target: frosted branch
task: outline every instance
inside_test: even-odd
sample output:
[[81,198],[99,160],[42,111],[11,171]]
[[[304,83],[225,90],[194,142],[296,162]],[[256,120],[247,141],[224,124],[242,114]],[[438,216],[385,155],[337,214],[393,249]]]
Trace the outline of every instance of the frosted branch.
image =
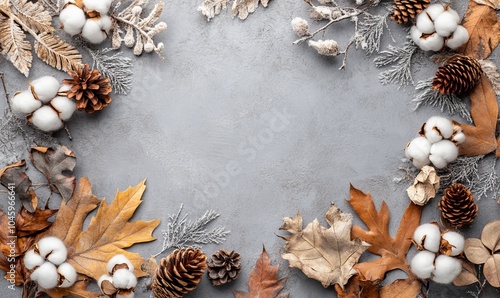
[[364,50],[370,55],[374,52],[379,52],[380,47],[381,39],[384,29],[384,27],[388,28],[386,20],[387,20],[388,14],[382,16],[365,13],[363,21],[359,25],[359,30],[356,30],[358,37],[356,40],[356,47],[360,46]]
[[119,52],[112,55],[106,55],[114,49],[107,48],[100,50],[94,50],[87,47],[87,48],[93,59],[93,68],[97,68],[103,76],[109,78],[115,92],[119,94],[128,94],[132,88],[132,81],[133,73],[132,68],[133,64],[130,58],[122,56],[122,52]]
[[413,79],[411,73],[411,64],[412,58],[418,47],[413,42],[409,41],[405,43],[404,48],[397,47],[390,45],[388,46],[388,50],[380,52],[380,55],[374,59],[375,64],[378,68],[383,66],[392,65],[391,68],[379,74],[379,79],[383,85],[391,83],[391,84],[408,85],[413,84]]

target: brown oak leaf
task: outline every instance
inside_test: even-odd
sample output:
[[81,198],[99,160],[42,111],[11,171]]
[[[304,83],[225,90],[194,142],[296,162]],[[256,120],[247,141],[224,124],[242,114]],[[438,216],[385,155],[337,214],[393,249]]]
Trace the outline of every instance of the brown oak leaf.
[[[107,262],[116,254],[124,254],[131,262],[135,268],[134,274],[139,277],[148,275],[140,269],[143,259],[139,254],[129,252],[123,249],[138,243],[156,240],[151,235],[153,231],[159,224],[159,219],[148,221],[137,220],[133,222],[128,222],[142,201],[141,199],[146,187],[144,181],[133,187],[129,188],[123,192],[118,191],[114,200],[108,205],[104,198],[101,202],[92,194],[91,185],[87,178],[81,178],[71,199],[67,202],[63,200],[57,216],[52,226],[44,233],[38,236],[37,240],[48,236],[54,236],[62,240],[68,248],[68,262],[80,273],[97,280],[107,272],[106,267]],[[84,222],[90,212],[98,207],[97,214],[90,221],[87,228],[82,231]],[[76,290],[72,286],[68,291]]]
[[335,289],[339,298],[379,298],[379,288],[377,283],[372,281],[366,281],[361,280],[359,275],[354,275],[356,276],[351,277],[343,290],[338,283],[334,285]]
[[494,9],[499,10],[500,8],[500,0],[474,0],[475,2],[479,4],[486,5]]
[[485,59],[490,55],[500,42],[500,24],[495,11],[492,7],[485,5],[478,4],[474,0],[470,0],[469,6],[464,17],[463,25],[467,30],[470,36],[469,40],[459,51],[463,52],[466,55],[478,59]]
[[331,285],[337,284],[343,289],[349,278],[357,272],[353,268],[361,255],[367,248],[359,238],[351,240],[352,215],[342,212],[332,204],[327,212],[325,217],[330,227],[328,228],[321,226],[317,219],[310,223],[303,230],[302,217],[299,212],[295,218],[284,218],[284,223],[279,230],[285,230],[293,235],[281,237],[286,240],[284,245],[285,249],[288,253],[282,254],[282,258],[289,261],[290,267],[298,268],[308,277],[320,281],[325,288]]
[[281,294],[279,293],[283,288],[286,281],[286,277],[278,280],[277,276],[279,265],[271,266],[271,261],[264,247],[263,246],[263,251],[249,277],[248,283],[249,293],[233,290],[233,295],[237,298],[288,298],[290,294]]
[[384,200],[379,211],[377,211],[371,195],[355,188],[351,184],[350,191],[351,199],[347,201],[369,229],[365,230],[359,226],[352,226],[352,238],[359,238],[371,245],[367,250],[381,257],[372,261],[359,263],[354,266],[360,276],[361,280],[373,281],[379,283],[383,281],[387,272],[398,269],[403,271],[408,275],[408,279],[399,279],[388,285],[384,286],[380,289],[380,297],[393,297],[400,295],[399,297],[415,297],[420,290],[420,283],[418,279],[411,271],[406,259],[406,255],[411,245],[411,239],[415,230],[419,225],[422,209],[423,208],[412,203],[406,209],[400,222],[396,235],[392,237],[389,232],[390,211]]
[[15,192],[23,205],[29,212],[34,212],[38,204],[38,199],[33,188],[32,187],[32,183],[30,179],[27,175],[24,170],[26,164],[25,160],[22,160],[7,166],[4,169],[0,170],[0,182],[4,187],[8,188],[12,185],[14,186]]
[[70,198],[74,190],[76,183],[76,178],[72,175],[74,167],[76,166],[76,158],[73,151],[64,146],[59,146],[55,148],[37,147],[32,147],[30,157],[33,164],[39,171],[43,173],[49,182],[50,187],[52,191],[60,194],[66,201]]

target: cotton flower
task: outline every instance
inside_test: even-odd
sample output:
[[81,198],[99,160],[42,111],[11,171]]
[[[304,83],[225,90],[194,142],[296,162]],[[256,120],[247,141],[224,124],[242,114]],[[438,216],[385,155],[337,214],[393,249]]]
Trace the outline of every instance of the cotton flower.
[[112,0],[83,0],[83,5],[89,10],[94,10],[98,12],[102,15],[107,14],[110,8]]
[[113,284],[116,288],[121,289],[130,289],[136,286],[137,284],[137,279],[134,274],[135,273],[131,272],[127,269],[117,269],[113,274]]
[[67,255],[67,249],[64,243],[58,238],[50,236],[52,237],[47,237],[43,238],[37,243],[37,247],[40,255],[41,256],[49,261],[55,265],[59,265],[66,261]]
[[452,142],[448,140],[442,140],[433,144],[432,145],[430,151],[429,159],[436,168],[440,169],[446,167],[448,163],[452,162],[457,159],[459,151],[457,146]]
[[308,44],[315,49],[316,49],[319,54],[327,56],[337,56],[339,53],[338,44],[336,41],[332,40],[319,40],[317,41],[309,40]]
[[430,164],[429,156],[430,154],[431,142],[424,137],[416,137],[406,146],[405,151],[406,156],[417,168],[421,168],[426,165]]
[[297,36],[302,37],[308,34],[308,28],[309,30],[308,22],[302,18],[298,17],[296,17],[291,21],[291,25],[293,30],[297,35]]
[[45,259],[37,253],[36,253],[34,249],[30,249],[32,250],[27,251],[24,256],[23,259],[26,269],[30,270],[34,269],[34,268],[42,265],[45,261]]
[[108,261],[107,265],[107,269],[109,273],[109,274],[113,274],[114,271],[121,268],[125,268],[132,272],[133,274],[134,270],[134,265],[130,262],[126,256],[122,254],[118,254],[113,257]]
[[16,92],[14,96],[11,100],[11,105],[13,112],[18,113],[24,113],[26,114],[31,113],[42,106],[42,102],[36,99],[35,98],[30,90],[23,90],[25,91]]
[[419,47],[424,51],[438,51],[442,49],[444,45],[444,38],[435,32],[431,34],[426,36],[421,37],[418,43]]
[[427,15],[433,20],[436,20],[439,15],[445,11],[444,5],[436,3],[438,4],[432,4],[430,5],[424,10]]
[[29,116],[28,119],[34,126],[43,131],[48,132],[54,131],[60,129],[64,126],[63,121],[59,117],[58,113],[54,109],[49,106],[43,106],[38,109]]
[[413,235],[413,240],[416,245],[418,249],[425,249],[432,252],[437,253],[439,250],[441,242],[441,233],[439,227],[435,224],[430,223],[426,223],[419,226],[415,231]]
[[460,273],[462,270],[462,266],[459,260],[455,258],[448,256],[444,255],[440,255],[436,257],[434,264],[435,264],[435,268],[432,274],[432,280],[438,283],[445,284],[451,283]]
[[427,120],[423,127],[423,133],[428,140],[432,143],[435,143],[443,139],[449,139],[452,135],[454,131],[454,127],[452,121],[444,117],[437,116],[433,116]]
[[464,26],[458,25],[456,29],[451,36],[447,39],[446,44],[447,47],[454,50],[458,48],[464,44],[469,40],[469,35],[467,29],[466,30]]
[[73,114],[76,109],[76,103],[67,97],[62,96],[58,96],[56,97],[50,101],[50,104],[54,110],[56,110],[58,113],[59,118],[64,121],[69,120]]
[[410,263],[410,267],[412,272],[419,278],[423,279],[430,278],[432,273],[435,269],[434,265],[435,257],[436,257],[434,253],[429,251],[424,250],[417,253],[413,258]]
[[59,21],[60,19],[62,29],[69,34],[73,36],[80,33],[86,21],[86,19],[84,11],[75,5],[67,5],[61,11],[59,15]]
[[92,43],[97,44],[98,44],[104,41],[107,37],[107,36],[106,32],[102,30],[102,25],[100,21],[98,20],[88,19],[90,20],[87,20],[83,28],[82,29],[81,35],[87,40]]
[[434,32],[435,30],[433,21],[429,16],[429,15],[425,13],[421,13],[417,16],[416,21],[416,26],[420,31],[421,32],[425,34],[430,34]]
[[439,15],[434,22],[435,30],[438,34],[444,37],[448,37],[449,36],[457,29],[458,23],[454,14],[448,11],[445,11]]
[[56,266],[50,262],[45,262],[30,274],[30,279],[37,282],[39,286],[45,289],[50,289],[54,288],[58,285],[59,279],[59,275]]
[[71,287],[76,281],[77,276],[77,272],[71,264],[65,262],[58,266],[57,271],[58,273],[61,277],[62,282],[60,286],[60,287],[65,288]]
[[463,252],[464,248],[465,240],[463,236],[463,235],[453,231],[448,231],[442,235],[442,239],[447,241],[448,243],[451,247],[451,251],[450,256],[457,256]]

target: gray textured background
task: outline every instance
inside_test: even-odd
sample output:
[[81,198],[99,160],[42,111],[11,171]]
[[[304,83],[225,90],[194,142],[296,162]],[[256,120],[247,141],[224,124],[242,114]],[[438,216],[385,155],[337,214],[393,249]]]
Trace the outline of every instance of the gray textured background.
[[[223,225],[232,231],[224,244],[203,246],[208,255],[221,248],[242,253],[243,270],[238,281],[216,289],[205,279],[189,297],[232,297],[231,289],[246,290],[248,278],[264,244],[274,264],[280,264],[279,276],[288,276],[285,290],[293,297],[335,297],[333,288],[324,289],[319,282],[307,278],[298,269],[289,269],[287,262],[278,257],[284,242],[276,236],[283,217],[295,215],[300,209],[306,224],[317,217],[324,224],[324,214],[332,201],[344,212],[353,212],[345,201],[349,194],[349,183],[373,195],[377,206],[385,199],[391,208],[391,229],[395,233],[401,216],[409,201],[405,192],[407,185],[394,183],[393,179],[404,174],[397,168],[402,165],[403,149],[428,117],[442,114],[438,109],[423,109],[413,112],[410,101],[414,93],[413,87],[382,86],[376,77],[380,71],[363,52],[350,49],[346,71],[338,71],[342,58],[326,58],[318,55],[304,44],[292,46],[295,37],[289,25],[293,16],[307,17],[307,4],[298,0],[274,1],[265,10],[261,7],[245,21],[232,19],[229,12],[224,12],[209,23],[196,9],[200,1],[167,1],[162,18],[169,26],[157,39],[165,42],[164,61],[153,54],[134,59],[134,88],[128,96],[113,96],[113,103],[105,110],[92,116],[76,115],[68,125],[75,140],[69,141],[63,132],[56,135],[65,145],[72,147],[78,159],[76,177],[88,176],[97,196],[113,199],[116,189],[124,189],[147,178],[147,190],[133,220],[160,218],[162,222],[154,234],[158,241],[131,247],[130,251],[139,252],[145,259],[161,249],[161,231],[165,226],[167,215],[177,212],[181,202],[192,219],[209,209],[216,209],[221,215],[212,226]],[[479,238],[482,227],[491,220],[498,219],[499,208],[494,197],[479,200],[480,215],[469,229],[463,230],[466,236]],[[27,80],[3,59],[0,63],[10,91],[24,89]],[[466,291],[475,289],[431,284],[429,297],[469,297]],[[419,55],[414,64],[415,81],[432,76],[437,67],[427,58]],[[353,30],[352,24],[346,22],[330,29],[325,37],[336,39],[344,47]],[[49,74],[61,79],[67,76],[35,60],[30,79]],[[437,199],[424,208],[423,222],[438,221]],[[394,39],[401,45],[406,34],[400,27],[389,21]],[[15,297],[3,284],[0,297]],[[143,292],[144,280],[136,291],[136,297],[149,297]],[[483,297],[495,297],[495,289],[488,288]],[[382,48],[386,48],[391,39],[386,31]],[[461,3],[456,7],[462,15],[466,7]],[[284,113],[289,115],[283,123],[277,115]],[[236,169],[236,173],[227,176],[227,167]],[[134,55],[127,49],[123,49],[128,57]],[[221,182],[223,175],[230,178]],[[400,275],[389,274],[390,279]],[[362,259],[369,259],[368,252]]]

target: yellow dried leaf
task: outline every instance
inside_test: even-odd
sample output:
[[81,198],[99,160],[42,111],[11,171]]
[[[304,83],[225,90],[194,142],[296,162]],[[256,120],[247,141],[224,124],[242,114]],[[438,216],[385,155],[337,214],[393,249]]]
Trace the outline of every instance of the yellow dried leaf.
[[28,77],[32,61],[31,44],[26,39],[26,35],[15,21],[0,14],[0,44],[2,51],[2,55],[6,56],[17,69],[27,77]]
[[35,36],[35,52],[42,61],[59,70],[67,71],[73,69],[75,69],[81,65],[81,55],[75,47],[60,39],[49,32],[45,32]]

